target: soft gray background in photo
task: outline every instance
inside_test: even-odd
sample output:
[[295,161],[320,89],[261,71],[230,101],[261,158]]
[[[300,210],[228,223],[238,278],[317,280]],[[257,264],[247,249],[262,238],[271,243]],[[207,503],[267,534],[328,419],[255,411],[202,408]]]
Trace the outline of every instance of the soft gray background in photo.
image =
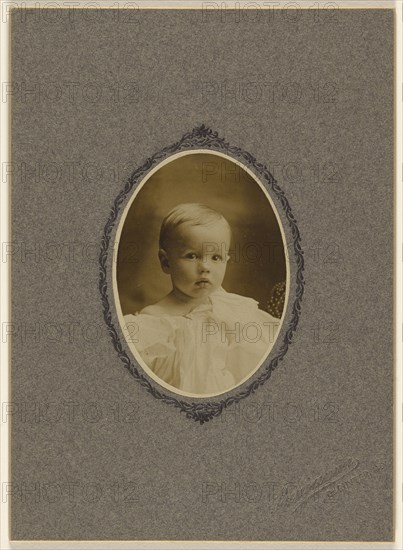
[[[89,13],[14,12],[12,23],[12,162],[12,313],[13,331],[11,377],[13,409],[11,448],[13,496],[11,511],[11,536],[19,540],[135,539],[192,540],[391,540],[393,536],[393,331],[394,11],[372,9],[319,12],[242,11],[240,21],[235,14],[186,10],[119,12],[111,10]],[[156,152],[177,142],[184,134],[204,123],[234,146],[246,150],[274,173],[292,208],[300,230],[305,264],[305,289],[297,334],[285,357],[268,381],[248,398],[207,424],[199,425],[148,393],[125,369],[114,348],[104,321],[98,283],[98,256],[105,223],[128,176]],[[275,346],[278,351],[292,313],[296,266],[291,259],[291,295],[282,331]],[[292,236],[285,214],[276,198],[288,243]],[[109,262],[109,300],[113,302]],[[118,331],[116,311],[111,314]]]

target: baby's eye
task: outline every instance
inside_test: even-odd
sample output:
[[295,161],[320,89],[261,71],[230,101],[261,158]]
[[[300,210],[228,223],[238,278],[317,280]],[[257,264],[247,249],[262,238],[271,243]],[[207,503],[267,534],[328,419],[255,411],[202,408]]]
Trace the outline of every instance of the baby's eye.
[[197,259],[197,254],[195,253],[188,253],[184,256],[188,259],[194,260]]
[[218,262],[218,261],[222,261],[222,256],[217,254],[212,256],[213,261]]

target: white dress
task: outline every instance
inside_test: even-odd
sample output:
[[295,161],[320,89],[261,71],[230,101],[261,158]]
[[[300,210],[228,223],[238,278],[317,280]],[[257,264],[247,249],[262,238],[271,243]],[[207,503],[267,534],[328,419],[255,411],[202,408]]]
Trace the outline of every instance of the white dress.
[[222,287],[209,295],[209,303],[199,305],[186,315],[156,315],[140,313],[124,315],[126,327],[137,328],[133,344],[143,360],[155,375],[170,385],[187,393],[199,395],[218,394],[229,390],[238,384],[255,370],[272,348],[280,321],[258,307],[258,302],[253,299],[226,292]]

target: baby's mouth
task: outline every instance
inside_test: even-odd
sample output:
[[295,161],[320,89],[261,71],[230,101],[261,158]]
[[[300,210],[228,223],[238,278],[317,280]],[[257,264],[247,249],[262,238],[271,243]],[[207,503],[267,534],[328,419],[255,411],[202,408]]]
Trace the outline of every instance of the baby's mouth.
[[203,288],[208,286],[212,284],[210,280],[206,278],[200,278],[202,279],[197,280],[195,284],[198,286]]

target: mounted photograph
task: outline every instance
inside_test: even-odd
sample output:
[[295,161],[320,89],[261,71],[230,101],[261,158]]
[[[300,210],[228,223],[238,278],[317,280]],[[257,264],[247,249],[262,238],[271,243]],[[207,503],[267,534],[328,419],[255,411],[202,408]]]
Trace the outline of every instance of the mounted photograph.
[[115,304],[124,338],[134,358],[147,375],[164,388],[184,396],[206,398],[229,392],[251,378],[266,361],[277,339],[287,303],[289,280],[289,271],[285,237],[278,213],[266,188],[250,170],[228,155],[204,150],[191,150],[168,157],[147,174],[134,190],[121,216],[115,239],[113,270]]

